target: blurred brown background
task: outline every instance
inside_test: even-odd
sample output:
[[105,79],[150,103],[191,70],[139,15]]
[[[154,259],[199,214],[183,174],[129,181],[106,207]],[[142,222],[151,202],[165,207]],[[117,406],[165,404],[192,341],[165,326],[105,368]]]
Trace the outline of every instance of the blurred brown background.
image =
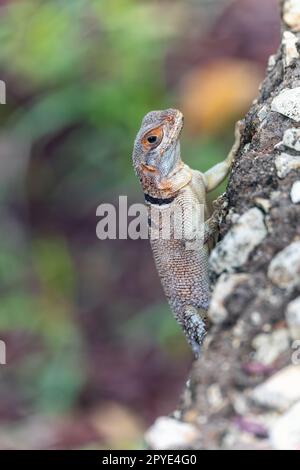
[[269,56],[279,44],[279,26],[277,0],[164,0],[0,0],[0,79],[5,81],[7,89],[6,105],[0,105],[0,237],[1,302],[0,307],[0,338],[7,344],[7,365],[0,365],[0,448],[142,448],[144,429],[159,415],[171,412],[175,406],[191,365],[192,357],[164,299],[147,241],[116,240],[100,241],[96,238],[96,207],[103,202],[118,203],[118,195],[128,195],[130,202],[143,202],[142,193],[131,166],[132,144],[143,115],[150,110],[178,106],[186,115],[182,148],[183,158],[193,167],[204,170],[223,158],[231,145],[234,121],[245,113],[256,94]]

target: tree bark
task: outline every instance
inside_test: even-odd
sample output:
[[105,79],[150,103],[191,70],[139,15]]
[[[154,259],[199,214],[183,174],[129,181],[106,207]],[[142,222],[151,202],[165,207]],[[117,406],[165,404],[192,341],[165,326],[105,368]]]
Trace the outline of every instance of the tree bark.
[[146,438],[150,447],[157,448],[163,426],[175,424],[179,426],[172,441],[161,444],[168,448],[251,448],[300,448],[300,295],[300,27],[300,0],[285,0],[281,2],[282,20],[282,40],[278,52],[270,58],[265,79],[261,86],[258,96],[244,120],[241,145],[234,163],[222,207],[219,207],[221,220],[220,239],[211,256],[212,303],[208,315],[209,328],[201,357],[195,362],[179,407],[172,418],[160,419],[147,433]]

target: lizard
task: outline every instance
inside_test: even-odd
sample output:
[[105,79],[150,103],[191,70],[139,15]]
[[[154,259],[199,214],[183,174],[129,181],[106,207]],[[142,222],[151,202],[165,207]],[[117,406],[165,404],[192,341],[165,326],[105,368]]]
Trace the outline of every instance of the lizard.
[[[202,342],[206,333],[205,322],[205,314],[209,306],[210,294],[208,264],[211,242],[218,232],[218,224],[216,214],[210,215],[206,198],[207,193],[215,189],[227,176],[240,145],[240,120],[236,126],[236,140],[226,159],[204,173],[192,169],[181,160],[180,137],[184,121],[183,114],[174,108],[160,111],[150,111],[143,119],[135,140],[132,158],[134,168],[142,186],[148,211],[150,241],[157,270],[167,299],[176,319],[181,326],[196,357],[200,354]],[[181,230],[182,237],[175,237],[175,230],[178,219],[174,218],[170,237],[162,237],[163,226],[162,217],[166,210],[174,210],[178,207],[182,209],[181,223],[187,231]],[[201,231],[190,211],[191,206],[203,214],[202,227],[202,238],[199,243],[197,236]],[[158,230],[158,237],[151,236],[154,225]],[[188,245],[197,240],[197,244]]]

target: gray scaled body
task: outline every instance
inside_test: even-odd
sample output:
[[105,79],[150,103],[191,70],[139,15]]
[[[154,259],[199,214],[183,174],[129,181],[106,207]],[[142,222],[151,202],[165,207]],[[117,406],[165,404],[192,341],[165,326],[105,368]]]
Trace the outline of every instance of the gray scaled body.
[[210,217],[205,196],[220,184],[227,175],[239,145],[239,132],[236,132],[236,141],[227,158],[204,173],[190,168],[181,160],[180,145],[180,136],[183,126],[183,114],[174,108],[161,111],[152,111],[145,116],[135,141],[133,153],[133,162],[136,173],[141,183],[149,213],[150,240],[157,269],[166,296],[176,319],[181,326],[196,356],[198,355],[205,333],[204,315],[209,305],[210,293],[208,271],[208,261],[210,240],[216,235],[217,223],[214,217]]

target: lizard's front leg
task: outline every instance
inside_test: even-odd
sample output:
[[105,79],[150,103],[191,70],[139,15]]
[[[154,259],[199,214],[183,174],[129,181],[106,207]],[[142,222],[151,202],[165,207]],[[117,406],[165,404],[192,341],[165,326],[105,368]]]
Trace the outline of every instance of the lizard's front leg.
[[[206,193],[216,188],[224,179],[227,175],[232,165],[235,156],[239,148],[241,139],[241,133],[243,126],[243,121],[237,121],[235,128],[235,140],[233,145],[226,159],[222,162],[216,165],[209,170],[204,174],[204,178],[206,189]],[[207,243],[210,239],[214,238],[218,231],[218,226],[217,213],[215,209],[213,213],[210,217],[204,224],[204,237],[203,244]]]
[[235,128],[235,140],[233,145],[226,159],[222,162],[217,164],[210,169],[204,173],[204,178],[206,186],[206,191],[209,192],[213,190],[219,186],[226,177],[232,165],[235,156],[240,146],[241,136],[241,132],[244,125],[242,121],[237,121]]

